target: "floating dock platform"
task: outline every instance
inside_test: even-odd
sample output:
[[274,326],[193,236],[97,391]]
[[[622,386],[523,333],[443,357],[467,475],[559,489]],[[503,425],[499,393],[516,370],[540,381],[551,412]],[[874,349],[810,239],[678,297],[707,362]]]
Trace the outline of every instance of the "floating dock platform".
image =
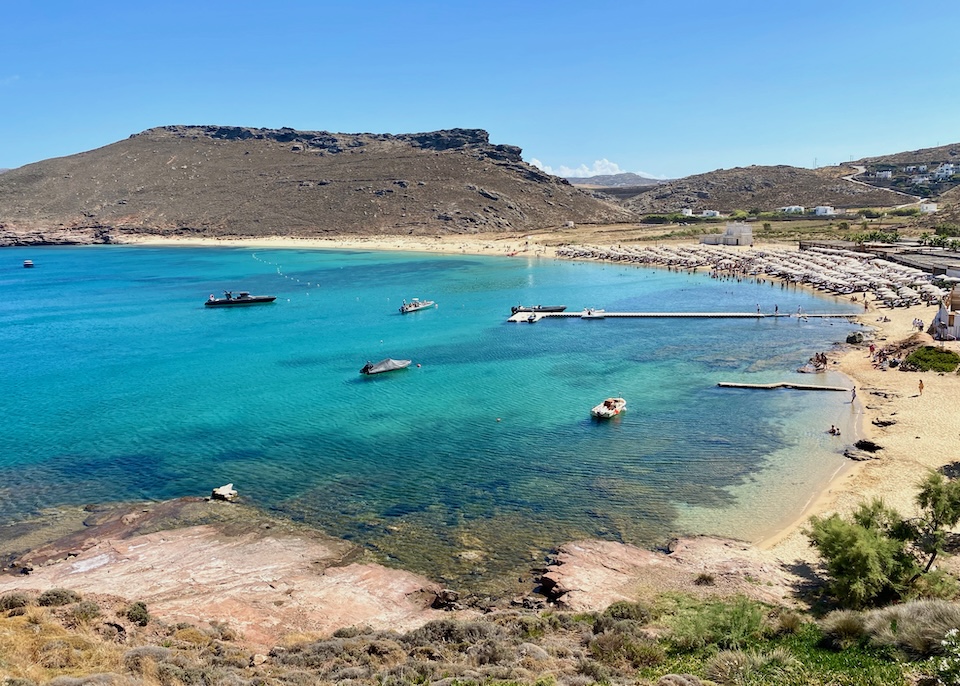
[[838,391],[851,392],[850,388],[834,386],[803,384],[788,382],[784,382],[764,384],[759,384],[728,382],[719,382],[716,386],[727,388],[762,389],[772,389],[785,388],[798,390],[819,391]]
[[812,319],[833,318],[849,319],[858,315],[852,314],[794,314],[782,313],[772,314],[748,312],[610,312],[595,310],[583,310],[575,312],[519,312],[509,317],[507,321],[516,323],[523,322],[533,323],[548,318],[578,318],[585,319],[632,318],[716,319],[751,319],[784,318]]

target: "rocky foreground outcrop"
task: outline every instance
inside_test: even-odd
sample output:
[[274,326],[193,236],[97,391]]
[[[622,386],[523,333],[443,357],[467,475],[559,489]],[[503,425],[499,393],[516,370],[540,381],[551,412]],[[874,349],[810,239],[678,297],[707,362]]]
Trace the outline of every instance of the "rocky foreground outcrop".
[[[532,579],[526,597],[486,599],[472,607],[459,604],[457,594],[420,575],[374,563],[355,545],[230,502],[187,498],[135,507],[111,507],[91,512],[83,527],[20,555],[0,573],[0,593],[66,588],[87,595],[107,595],[146,603],[151,615],[168,624],[183,622],[199,626],[222,621],[239,631],[246,645],[264,651],[290,634],[326,636],[343,627],[360,626],[407,631],[439,618],[467,618],[511,607],[541,608],[548,603],[573,611],[601,611],[616,600],[651,600],[664,591],[682,591],[706,596],[742,594],[775,604],[788,603],[802,581],[773,554],[739,542],[706,537],[674,540],[669,552],[657,552],[609,541],[583,540],[564,545],[539,580],[539,590]],[[0,550],[9,550],[9,540]]]
[[[229,503],[183,499],[127,511],[112,510],[80,531],[20,556],[0,579],[0,594],[16,591],[43,591],[62,587],[84,594],[107,594],[145,603],[151,614],[168,623],[184,622],[201,625],[223,620],[241,632],[246,643],[265,650],[290,633],[326,635],[341,627],[367,625],[377,629],[408,630],[445,614],[431,607],[445,596],[442,588],[424,577],[363,560],[361,552],[349,543],[287,526],[282,521],[262,519]],[[148,531],[176,520],[181,525],[193,520],[215,523]]]
[[278,236],[323,237],[349,235],[449,235],[540,230],[574,223],[607,223],[632,220],[632,212],[598,195],[579,189],[524,162],[517,146],[491,144],[486,130],[458,129],[412,134],[351,134],[222,126],[170,126],[151,129],[96,150],[28,165],[0,174],[0,243],[7,244],[66,242],[69,235],[79,242],[107,242],[131,233],[163,236],[224,238]]

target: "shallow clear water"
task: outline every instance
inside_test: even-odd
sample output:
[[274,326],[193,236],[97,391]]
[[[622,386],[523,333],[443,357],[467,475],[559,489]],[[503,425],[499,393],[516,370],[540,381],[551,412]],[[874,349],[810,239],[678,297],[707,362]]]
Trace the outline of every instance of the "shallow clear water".
[[[850,416],[847,394],[719,389],[717,381],[814,381],[794,373],[813,353],[843,339],[852,326],[843,320],[544,320],[535,325],[506,323],[510,305],[544,303],[622,311],[755,311],[779,311],[854,312],[853,304],[767,284],[737,283],[664,270],[535,259],[361,252],[100,246],[4,250],[0,255],[0,521],[60,504],[208,494],[211,488],[232,481],[246,500],[366,545],[387,560],[449,580],[478,579],[531,565],[555,544],[582,536],[647,544],[686,530],[754,537],[797,514],[812,491],[841,465],[840,445],[821,430]],[[204,309],[206,296],[224,289],[279,296],[275,304],[232,309]],[[386,357],[410,359],[423,366],[368,379],[357,374],[363,363]],[[606,424],[590,419],[589,408],[611,394],[628,398],[627,412]],[[412,296],[437,300],[438,308],[400,316],[396,309]],[[31,271],[19,266],[29,257],[38,265]]]

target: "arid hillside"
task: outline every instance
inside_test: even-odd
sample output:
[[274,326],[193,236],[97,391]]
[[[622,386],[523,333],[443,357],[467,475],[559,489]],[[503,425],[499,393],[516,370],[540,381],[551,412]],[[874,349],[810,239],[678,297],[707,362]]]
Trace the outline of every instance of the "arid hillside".
[[886,165],[919,165],[924,164],[929,165],[941,163],[960,163],[960,143],[953,143],[947,145],[902,152],[873,157],[864,158],[852,163],[863,166]]
[[40,237],[56,243],[78,235],[84,242],[104,240],[127,233],[192,236],[306,236],[397,234],[431,235],[523,231],[559,226],[566,222],[599,223],[630,221],[632,212],[608,200],[576,188],[523,162],[520,147],[490,144],[486,131],[458,129],[418,134],[347,134],[209,126],[171,126],[152,129],[96,150],[28,165],[0,174],[0,237],[20,236],[33,243]]
[[787,206],[796,205],[807,207],[830,205],[838,208],[892,206],[911,201],[903,195],[882,189],[872,188],[845,180],[838,175],[836,168],[813,170],[781,165],[777,166],[754,166],[715,171],[687,177],[644,189],[636,195],[624,200],[624,205],[640,214],[676,212],[686,207],[698,213],[704,210],[717,210],[725,213],[740,210],[758,209],[768,211]]

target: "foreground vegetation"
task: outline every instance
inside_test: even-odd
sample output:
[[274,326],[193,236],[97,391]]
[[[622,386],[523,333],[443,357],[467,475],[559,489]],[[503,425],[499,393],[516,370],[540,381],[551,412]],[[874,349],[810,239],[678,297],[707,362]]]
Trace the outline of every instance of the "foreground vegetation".
[[407,633],[348,627],[320,640],[295,635],[263,656],[244,648],[240,635],[221,623],[202,628],[184,624],[166,625],[150,617],[143,605],[111,600],[90,601],[66,591],[56,591],[57,600],[14,593],[0,598],[0,682],[10,686],[104,684],[133,685],[226,684],[266,686],[321,684],[524,684],[584,686],[591,683],[680,685],[721,684],[845,685],[892,686],[925,675],[949,678],[950,659],[957,659],[960,649],[941,643],[960,622],[960,605],[942,601],[921,601],[869,612],[839,611],[817,620],[796,610],[765,605],[743,597],[701,600],[683,595],[665,595],[650,604],[619,601],[602,613],[503,611],[467,621],[439,620]]

